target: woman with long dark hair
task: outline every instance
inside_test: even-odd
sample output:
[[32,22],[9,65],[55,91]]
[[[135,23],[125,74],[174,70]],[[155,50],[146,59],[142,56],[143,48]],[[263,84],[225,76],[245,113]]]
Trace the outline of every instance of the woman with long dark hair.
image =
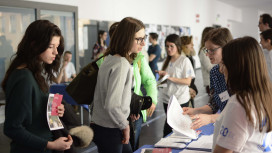
[[[64,44],[62,35],[60,29],[54,24],[47,20],[37,20],[30,24],[26,30],[25,34],[18,46],[18,49],[7,71],[4,79],[2,83],[2,87],[6,96],[6,107],[5,112],[4,133],[12,140],[10,153],[20,153],[24,152],[31,153],[51,153],[52,150],[64,150],[69,149],[73,141],[72,140],[71,136],[58,138],[57,140],[53,140],[52,132],[49,129],[46,116],[48,93],[49,88],[47,82],[47,80],[52,82],[55,78],[54,73],[58,73],[60,62],[60,57],[64,49]],[[58,109],[59,116],[62,117],[64,112],[64,106],[61,104]]]
[[98,59],[96,58],[100,57],[101,54],[104,54],[107,48],[106,42],[107,36],[107,32],[102,30],[99,30],[98,35],[97,41],[94,45],[92,55],[92,59]]
[[[167,79],[167,87],[164,88],[159,91],[159,97],[158,101],[162,102],[164,106],[165,113],[167,113],[168,102],[171,96],[174,95],[177,99],[181,107],[188,107],[190,98],[189,87],[191,81],[195,76],[194,70],[190,61],[186,56],[182,55],[181,44],[180,37],[175,34],[171,34],[166,37],[165,43],[165,47],[167,50],[167,56],[161,71],[158,71],[159,75],[162,77],[166,75],[170,75]],[[166,121],[165,122],[163,136],[165,136],[172,132],[172,128],[170,127]]]

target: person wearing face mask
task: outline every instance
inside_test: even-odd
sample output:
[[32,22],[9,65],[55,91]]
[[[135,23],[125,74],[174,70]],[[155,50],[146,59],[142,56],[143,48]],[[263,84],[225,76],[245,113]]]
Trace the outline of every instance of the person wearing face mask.
[[224,47],[228,42],[232,40],[232,36],[230,32],[227,28],[219,28],[211,30],[204,39],[205,41],[205,50],[212,64],[218,64],[212,68],[210,72],[210,92],[211,96],[208,104],[204,106],[197,108],[195,108],[183,107],[184,114],[187,114],[192,116],[193,122],[191,128],[193,129],[197,129],[201,127],[210,123],[214,123],[216,119],[220,115],[216,112],[221,112],[224,108],[225,107],[230,96],[226,83],[224,79],[224,75],[219,71],[220,65],[222,61],[222,47]]
[[[189,87],[191,83],[192,80],[195,76],[194,70],[190,61],[186,56],[182,55],[181,43],[180,38],[177,34],[171,34],[166,37],[165,42],[165,47],[167,51],[167,55],[166,59],[163,64],[162,70],[161,71],[157,71],[161,78],[166,75],[170,75],[167,79],[167,87],[165,87],[159,90],[159,96],[158,101],[162,102],[164,107],[165,113],[167,113],[167,109],[169,100],[172,95],[174,95],[177,99],[181,107],[188,107],[190,98]],[[165,121],[163,133],[163,136],[167,136],[168,134],[172,132],[172,128],[168,125],[167,121]]]
[[[54,24],[47,20],[38,20],[31,23],[28,27],[21,41],[18,46],[18,49],[5,75],[5,77],[2,83],[2,87],[5,93],[6,99],[4,130],[4,134],[8,136],[12,141],[10,145],[10,153],[52,153],[53,150],[63,151],[69,149],[73,142],[72,138],[70,135],[53,140],[53,134],[48,125],[46,116],[49,87],[46,80],[53,81],[55,78],[54,73],[58,73],[61,55],[64,49],[64,41],[60,29]],[[64,107],[62,103],[58,108],[58,116],[62,117],[64,113]],[[45,79],[42,73],[45,73],[47,77]]]

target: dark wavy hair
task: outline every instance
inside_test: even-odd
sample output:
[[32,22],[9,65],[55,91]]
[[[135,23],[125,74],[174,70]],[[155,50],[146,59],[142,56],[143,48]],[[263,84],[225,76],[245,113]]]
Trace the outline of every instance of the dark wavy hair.
[[128,52],[131,50],[131,49],[135,40],[135,34],[142,29],[146,28],[145,27],[142,21],[139,20],[131,17],[126,17],[119,22],[121,23],[117,23],[117,25],[111,37],[110,45],[109,46],[106,51],[105,56],[109,55],[109,54],[113,55],[118,54],[123,57],[124,57],[130,62],[131,62],[135,59],[137,55],[136,53],[132,53],[130,56]]
[[261,36],[267,41],[269,38],[271,40],[270,45],[272,45],[272,29],[267,29],[269,30],[266,30],[260,33]]
[[251,112],[255,112],[256,120],[257,123],[255,127],[261,131],[263,130],[263,123],[265,123],[267,127],[266,131],[268,132],[272,130],[272,87],[268,73],[264,55],[262,50],[258,42],[254,38],[250,37],[243,37],[231,41],[223,47],[222,56],[223,62],[227,69],[227,84],[231,92],[236,95],[239,102],[245,110],[247,118],[254,126],[254,120]]
[[[55,78],[54,73],[58,73],[59,68],[60,64],[60,58],[64,50],[64,41],[62,36],[61,31],[58,26],[54,24],[47,20],[36,20],[29,25],[21,41],[18,46],[16,54],[13,55],[13,59],[6,73],[2,83],[2,87],[5,92],[5,90],[7,81],[10,75],[15,69],[24,64],[25,64],[27,69],[31,71],[41,90],[47,93],[49,88],[48,85],[47,80],[52,82]],[[47,50],[51,41],[54,36],[60,37],[60,43],[57,49],[58,50],[58,54],[52,64],[41,63],[40,54]],[[42,75],[43,72],[47,78]]]
[[272,27],[272,17],[268,14],[263,14],[259,16],[263,18],[262,19],[263,24],[266,24],[267,23],[271,29]]

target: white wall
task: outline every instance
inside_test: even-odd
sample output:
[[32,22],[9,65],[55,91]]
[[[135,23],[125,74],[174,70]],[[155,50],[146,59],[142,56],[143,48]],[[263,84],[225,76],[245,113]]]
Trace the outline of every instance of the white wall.
[[[203,29],[207,26],[211,26],[215,23],[224,27],[228,27],[232,30],[239,33],[234,35],[240,35],[239,30],[233,29],[239,26],[232,26],[233,22],[240,23],[242,22],[242,15],[244,14],[241,9],[233,7],[224,3],[220,2],[216,0],[184,0],[57,0],[59,1],[51,0],[32,0],[41,2],[42,1],[49,3],[53,3],[78,6],[78,18],[81,19],[104,20],[105,21],[119,21],[123,18],[127,16],[131,16],[139,19],[143,21],[144,23],[153,24],[171,25],[178,26],[187,26],[191,27],[191,33],[194,38],[195,50],[198,51],[198,47],[200,43],[201,35]],[[197,56],[196,59],[196,67],[200,67],[200,64]],[[196,14],[199,14],[199,23],[196,22]],[[257,24],[257,19],[253,22]]]
[[233,37],[236,38],[245,36],[249,36],[253,37],[258,40],[259,38],[259,31],[258,27],[259,17],[258,11],[257,9],[247,8],[243,8],[242,11],[242,18],[241,22],[234,21],[230,21],[232,24],[232,28]]
[[46,3],[59,4],[66,5],[77,6],[78,4],[77,0],[23,0],[26,1],[33,1]]
[[[212,26],[212,24],[217,24],[226,27],[230,24],[229,20],[237,21],[241,21],[241,13],[240,9],[235,8],[231,6],[215,0],[150,0],[85,0],[78,0],[78,9],[79,19],[91,19],[98,20],[119,21],[123,18],[127,16],[131,16],[137,18],[141,20],[145,23],[154,24],[170,25],[183,26],[187,26],[191,27],[191,34],[194,36],[195,50],[198,51],[198,47],[200,43],[201,35],[203,29],[207,26]],[[196,57],[196,67],[201,67],[197,56]],[[196,14],[199,14],[199,18],[200,22],[196,24]]]

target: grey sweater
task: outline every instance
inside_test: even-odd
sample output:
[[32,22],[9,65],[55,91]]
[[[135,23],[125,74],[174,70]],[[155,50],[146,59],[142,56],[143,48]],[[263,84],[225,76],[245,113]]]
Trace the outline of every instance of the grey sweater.
[[124,129],[128,124],[127,118],[128,118],[130,111],[131,92],[132,84],[132,73],[131,66],[127,59],[123,57],[119,57],[110,55],[108,55],[100,67],[98,75],[94,98],[94,104],[92,120],[94,123],[103,127]]

